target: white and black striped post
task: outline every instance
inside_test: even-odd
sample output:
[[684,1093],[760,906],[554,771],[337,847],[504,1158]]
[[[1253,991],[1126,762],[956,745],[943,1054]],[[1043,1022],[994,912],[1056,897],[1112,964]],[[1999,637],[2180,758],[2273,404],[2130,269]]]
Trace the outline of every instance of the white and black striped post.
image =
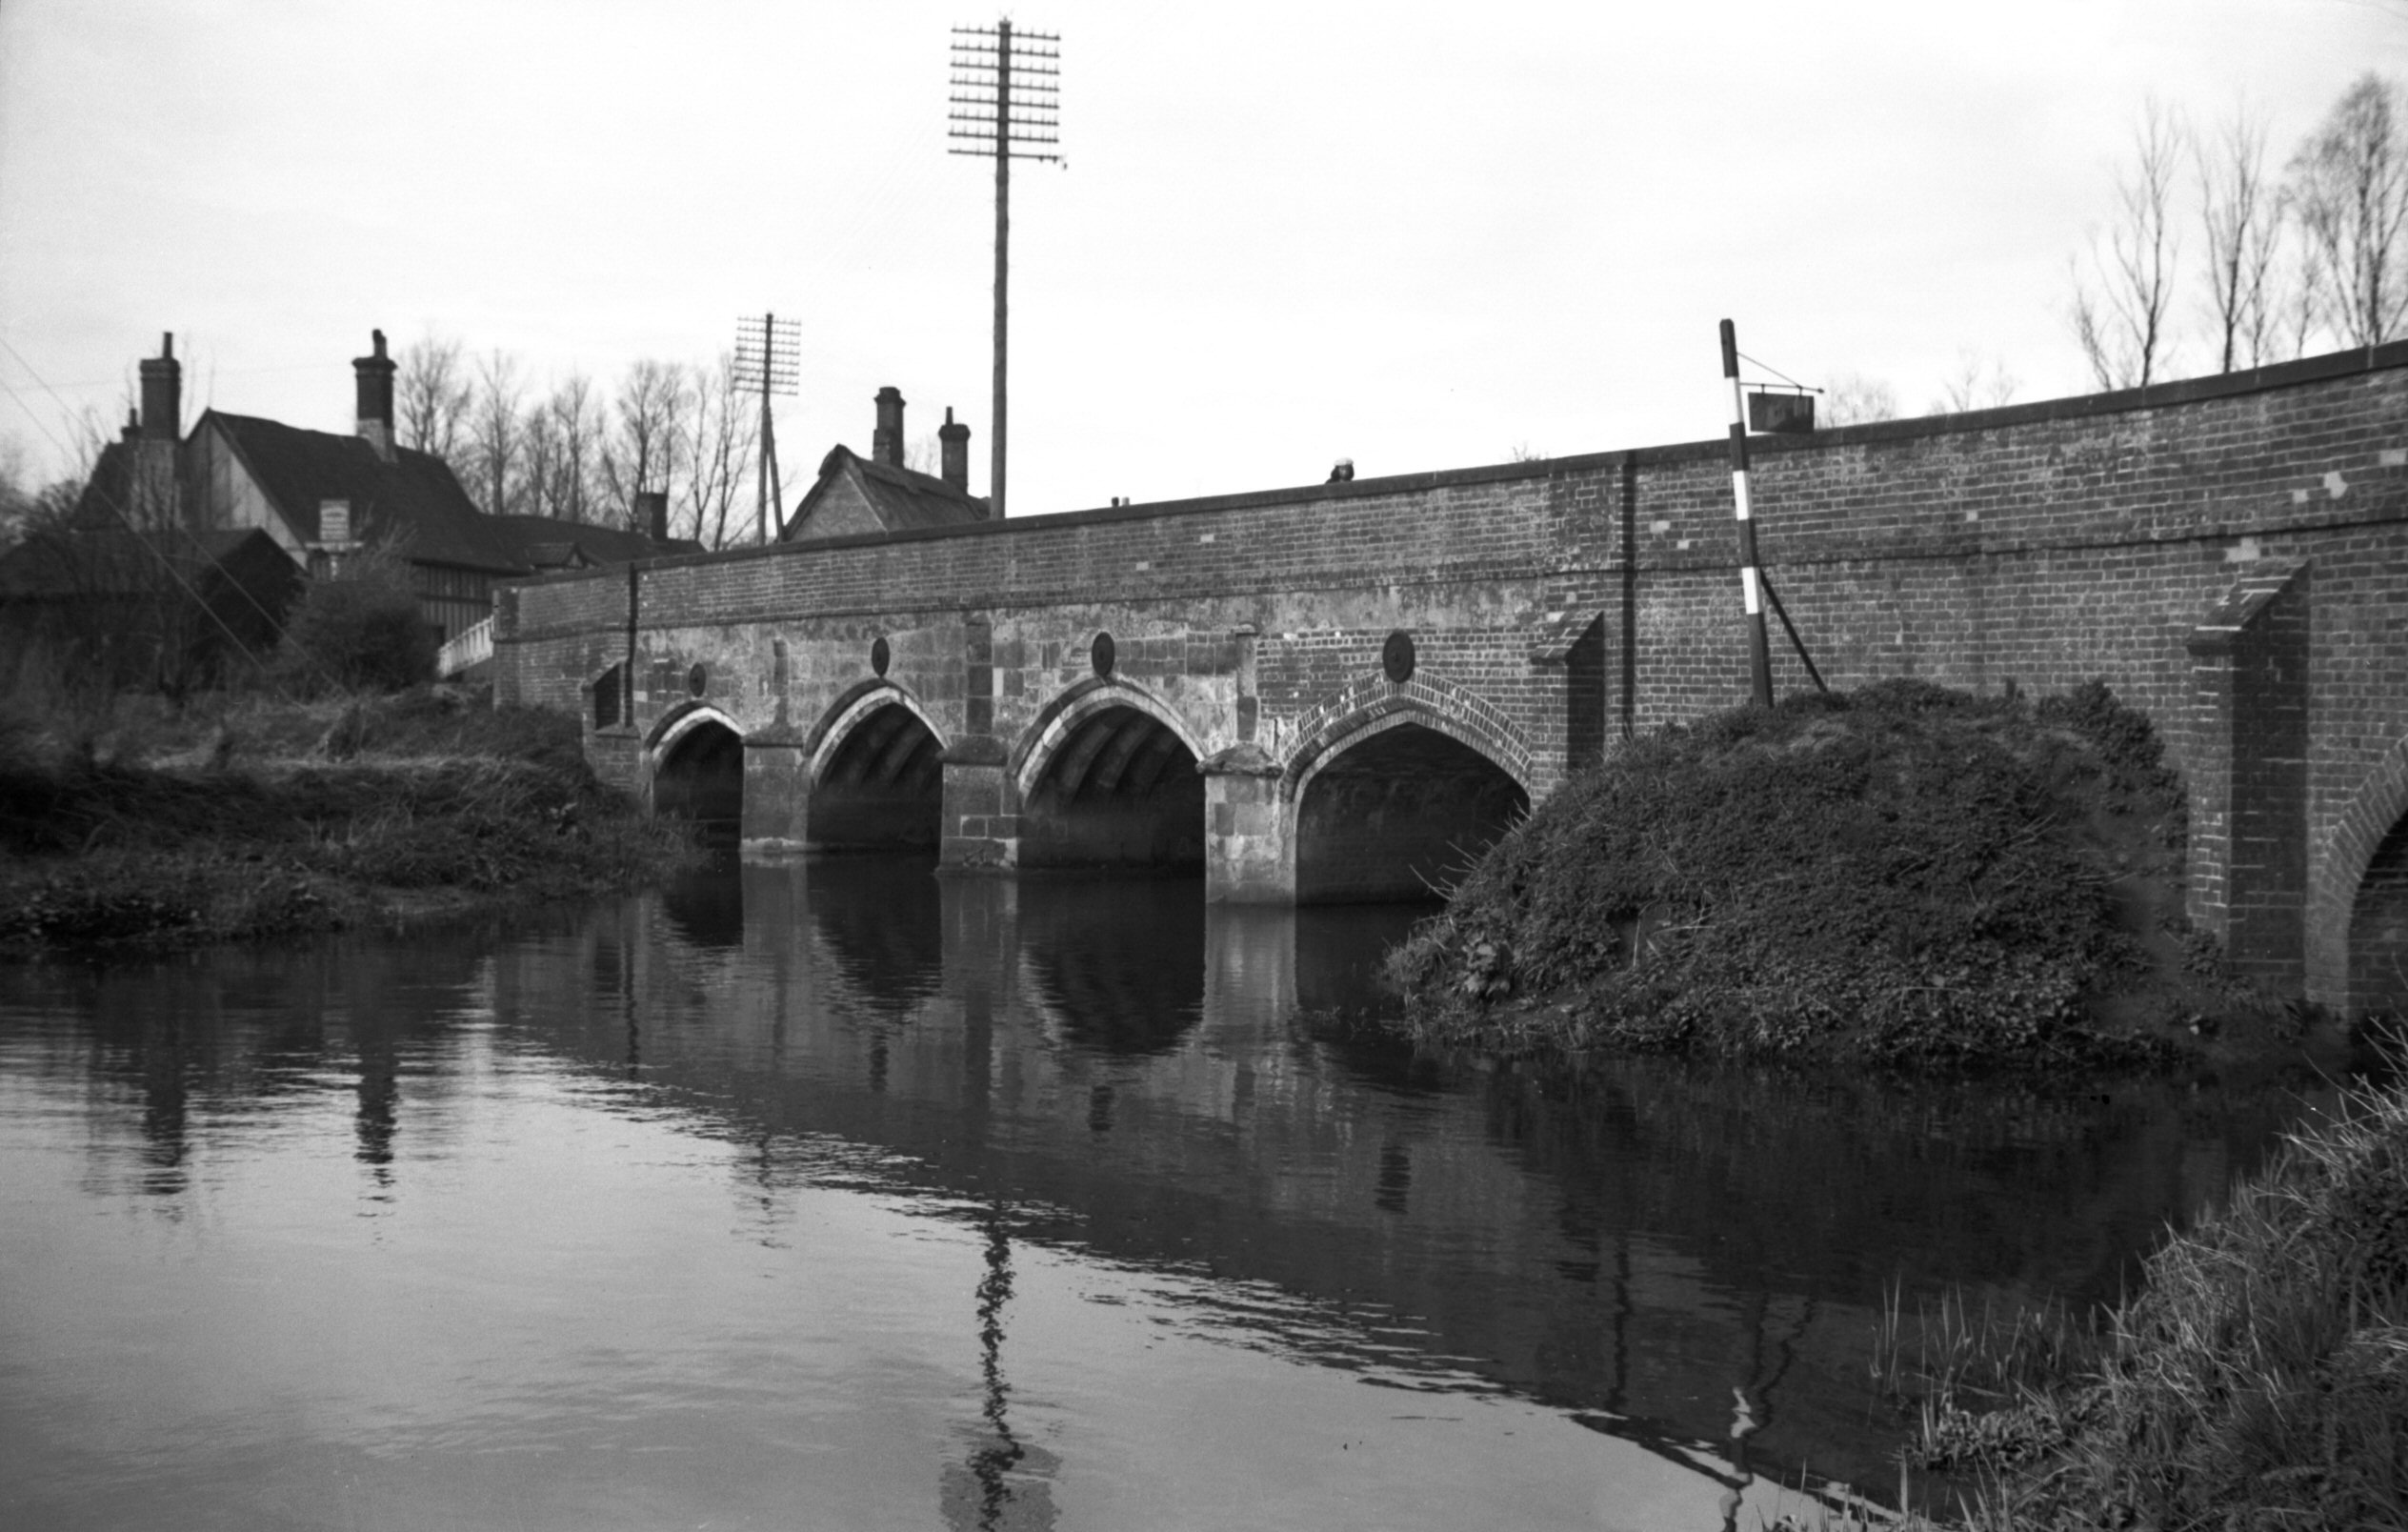
[[1753,700],[1758,706],[1773,704],[1768,638],[1754,522],[1751,508],[1745,401],[1739,376],[1735,327],[1730,319],[1719,322],[1723,371],[1731,386],[1733,412],[1730,428],[1731,466],[1739,539],[1742,591],[1748,639]]

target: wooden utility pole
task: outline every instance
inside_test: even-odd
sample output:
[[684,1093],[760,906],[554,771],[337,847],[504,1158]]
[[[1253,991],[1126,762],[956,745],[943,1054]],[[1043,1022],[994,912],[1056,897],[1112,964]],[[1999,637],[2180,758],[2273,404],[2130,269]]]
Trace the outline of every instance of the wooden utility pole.
[[772,395],[795,393],[799,368],[799,339],[791,324],[782,334],[772,312],[758,318],[739,318],[733,377],[737,388],[757,388],[760,393],[758,524],[757,541],[765,546],[776,534],[772,508],[782,518],[782,494],[773,432]]
[[1014,157],[1058,162],[1058,35],[1018,30],[1005,18],[992,28],[954,28],[949,137],[965,142],[948,149],[953,154],[995,156],[995,229],[990,505],[993,518],[1006,514],[1009,229],[1010,163]]

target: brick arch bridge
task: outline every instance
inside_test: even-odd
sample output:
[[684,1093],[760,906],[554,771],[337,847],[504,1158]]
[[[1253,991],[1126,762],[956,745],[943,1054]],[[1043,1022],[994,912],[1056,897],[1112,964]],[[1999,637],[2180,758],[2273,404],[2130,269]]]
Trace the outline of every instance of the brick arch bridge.
[[[812,542],[550,577],[497,597],[496,696],[578,711],[596,769],[669,809],[734,818],[756,846],[926,845],[957,873],[1122,863],[1201,870],[1215,899],[1276,901],[1387,897],[1447,879],[1517,814],[1628,734],[1731,705],[1746,695],[1725,447],[1716,441]],[[1841,687],[1903,674],[1983,692],[2057,690],[2098,675],[2153,716],[2192,796],[2188,909],[2249,973],[2338,1007],[2408,1004],[2408,343],[2187,383],[1756,441],[1755,489],[1766,572],[1827,678]],[[1778,686],[1809,684],[1794,655],[1777,650]]]

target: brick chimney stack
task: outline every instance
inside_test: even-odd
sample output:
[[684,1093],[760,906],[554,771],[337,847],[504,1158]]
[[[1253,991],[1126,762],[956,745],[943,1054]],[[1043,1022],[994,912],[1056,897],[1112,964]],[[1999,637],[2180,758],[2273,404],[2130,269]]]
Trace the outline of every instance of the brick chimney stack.
[[881,387],[875,397],[876,422],[873,433],[872,459],[894,467],[903,466],[904,445],[904,398],[893,385]]
[[173,356],[171,333],[163,333],[160,355],[142,359],[139,364],[141,402],[140,433],[144,439],[173,443],[180,438],[180,365]]
[[640,532],[657,545],[666,543],[669,538],[669,494],[661,491],[638,491],[633,497],[635,531]]
[[373,330],[371,355],[355,359],[357,433],[371,445],[380,458],[389,463],[395,460],[393,385],[396,364],[388,357],[386,338],[381,330]]
[[128,511],[135,524],[146,529],[170,528],[180,523],[177,465],[180,434],[180,365],[173,356],[171,333],[163,334],[160,356],[139,361],[140,411],[137,423],[130,422],[133,460]]
[[950,405],[946,412],[946,421],[938,430],[941,452],[941,477],[948,486],[967,495],[968,450],[971,429],[965,424],[955,423]]

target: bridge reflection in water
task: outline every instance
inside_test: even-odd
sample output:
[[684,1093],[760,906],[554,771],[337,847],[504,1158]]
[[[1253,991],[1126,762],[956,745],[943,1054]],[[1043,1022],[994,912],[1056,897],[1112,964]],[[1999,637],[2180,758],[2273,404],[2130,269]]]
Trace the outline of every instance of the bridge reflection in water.
[[[1365,1025],[1379,955],[1412,910],[1205,906],[1197,881],[1069,877],[940,880],[921,862],[839,858],[725,867],[672,890],[522,926],[99,969],[0,969],[0,1185],[11,1208],[0,1505],[61,1527],[272,1518],[576,1526],[773,1519],[808,1503],[827,1524],[981,1527],[1171,1525],[1754,1524],[1775,1482],[1814,1475],[1887,1487],[1896,1432],[1865,1392],[1874,1320],[1892,1280],[1911,1305],[1956,1282],[1997,1302],[2113,1297],[2144,1248],[2260,1155],[2293,1099],[2137,1083],[2063,1096],[1614,1061],[1573,1072],[1418,1058]],[[93,1219],[94,1199],[160,1217]]]
[[[1872,1413],[1863,1370],[1885,1283],[1901,1280],[1908,1302],[1956,1282],[2002,1301],[2113,1297],[2167,1219],[2186,1216],[2259,1152],[2284,1106],[2254,1099],[2224,1113],[2177,1107],[2172,1088],[2135,1084],[2065,1096],[1998,1085],[1931,1087],[1624,1059],[1567,1071],[1418,1057],[1369,1025],[1380,956],[1420,910],[1206,905],[1198,881],[1108,876],[945,880],[920,863],[838,857],[750,865],[592,920],[577,943],[636,954],[636,1003],[652,1019],[642,1076],[649,1085],[759,1132],[830,1135],[892,1155],[891,1173],[931,1195],[969,1199],[988,1239],[1023,1240],[1241,1285],[1191,1296],[1218,1323],[1282,1354],[1535,1400],[1688,1461],[1687,1445],[1727,1439],[1735,1388],[1751,1403],[1754,1461],[1876,1486],[1895,1482],[1893,1423]],[[567,978],[592,967],[553,946],[513,948],[498,971],[500,1011],[606,1069],[617,1044]],[[741,888],[742,947],[711,948],[692,910],[718,910]],[[973,1456],[981,1496],[999,1459]],[[983,1426],[978,1454],[1011,1439]]]

